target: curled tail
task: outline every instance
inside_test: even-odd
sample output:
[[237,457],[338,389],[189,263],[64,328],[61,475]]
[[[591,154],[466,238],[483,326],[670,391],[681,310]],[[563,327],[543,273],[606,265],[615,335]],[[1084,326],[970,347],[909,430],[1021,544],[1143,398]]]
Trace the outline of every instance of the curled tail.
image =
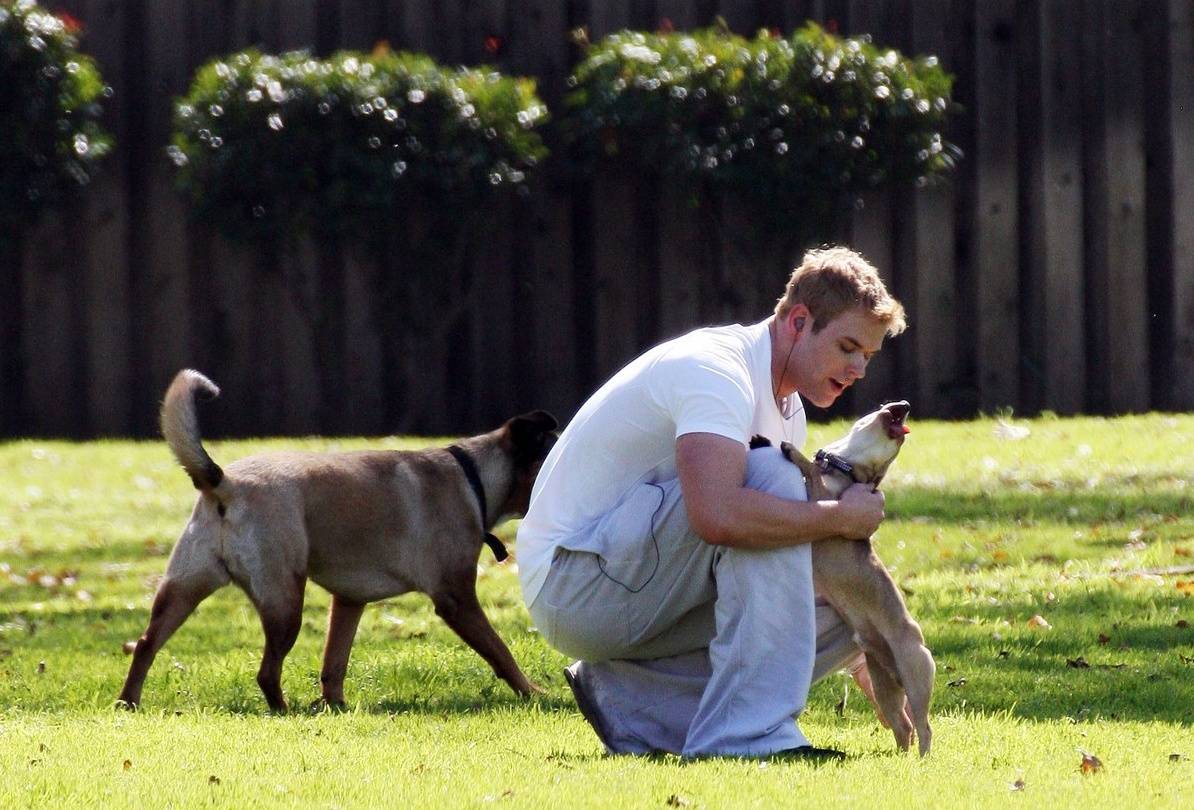
[[222,469],[215,463],[202,446],[195,404],[197,395],[210,400],[219,395],[219,388],[205,376],[191,369],[184,369],[177,374],[167,390],[160,413],[161,430],[171,450],[178,461],[191,478],[196,488],[204,492],[211,492],[219,486],[224,476]]

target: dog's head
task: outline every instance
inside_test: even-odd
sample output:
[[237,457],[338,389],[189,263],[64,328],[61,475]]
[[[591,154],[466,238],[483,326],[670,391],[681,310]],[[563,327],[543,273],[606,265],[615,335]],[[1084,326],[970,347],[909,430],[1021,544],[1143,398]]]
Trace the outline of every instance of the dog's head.
[[529,506],[530,494],[541,465],[557,440],[555,431],[559,424],[551,414],[541,410],[535,410],[512,418],[506,422],[500,430],[501,436],[500,444],[512,460],[514,482],[509,499],[503,506],[503,514],[524,514]]
[[853,466],[853,476],[856,481],[878,484],[901,448],[906,436],[910,431],[905,422],[911,408],[907,400],[887,404],[856,421],[847,435],[824,448],[825,452],[838,456]]

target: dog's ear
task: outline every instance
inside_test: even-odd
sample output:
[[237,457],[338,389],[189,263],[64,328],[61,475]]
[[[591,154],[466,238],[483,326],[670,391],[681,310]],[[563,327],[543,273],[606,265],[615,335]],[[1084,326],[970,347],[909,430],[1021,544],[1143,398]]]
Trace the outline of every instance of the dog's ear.
[[771,441],[766,437],[760,434],[755,434],[750,440],[749,445],[749,449],[758,449],[772,446]]
[[556,437],[553,432],[558,426],[558,421],[548,411],[536,410],[512,418],[505,424],[512,444],[516,461],[523,466],[543,459],[554,444]]

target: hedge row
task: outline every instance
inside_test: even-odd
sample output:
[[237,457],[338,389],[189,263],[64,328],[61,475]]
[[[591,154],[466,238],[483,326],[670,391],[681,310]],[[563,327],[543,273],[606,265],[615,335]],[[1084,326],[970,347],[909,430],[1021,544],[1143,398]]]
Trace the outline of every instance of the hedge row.
[[[474,209],[498,190],[527,191],[527,178],[547,157],[541,134],[548,115],[531,79],[505,77],[492,68],[444,68],[425,56],[379,49],[370,54],[342,52],[321,60],[300,51],[276,56],[247,49],[200,68],[187,94],[176,103],[174,134],[168,152],[196,214],[232,238],[250,241],[308,234],[371,237],[386,223],[427,204]],[[819,221],[832,216],[864,190],[891,184],[921,183],[952,168],[959,153],[945,138],[952,80],[932,57],[910,59],[861,39],[842,39],[810,23],[787,38],[762,33],[749,40],[718,27],[686,33],[619,32],[590,47],[571,78],[560,129],[584,171],[615,163],[667,175],[699,191],[724,191],[779,216]],[[68,186],[83,184],[111,142],[99,127],[100,101],[107,91],[90,61],[77,52],[69,24],[23,1],[0,10],[0,216],[28,216],[28,201],[52,201]]]

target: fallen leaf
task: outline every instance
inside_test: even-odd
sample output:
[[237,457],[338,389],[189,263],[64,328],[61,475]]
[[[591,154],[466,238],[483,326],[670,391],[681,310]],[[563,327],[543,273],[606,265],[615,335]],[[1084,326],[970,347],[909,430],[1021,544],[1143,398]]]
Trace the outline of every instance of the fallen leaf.
[[137,642],[132,640],[125,642],[122,646],[123,653],[129,656],[135,652]]
[[1005,561],[1009,558],[1009,554],[1005,550],[999,549],[994,552],[992,557],[994,561],[999,562]]
[[1111,639],[1111,637],[1101,632],[1098,637],[1098,643],[1101,645],[1105,645],[1109,643]]
[[1184,655],[1179,653],[1179,657],[1182,662],[1186,664],[1194,664],[1194,657],[1188,657]]
[[1176,622],[1174,626],[1177,628],[1189,628],[1189,623],[1186,619],[1181,619]]
[[963,686],[967,683],[967,679],[963,677],[949,682],[948,681],[947,686],[952,687],[959,687]]
[[1082,755],[1082,759],[1080,767],[1080,771],[1084,774],[1091,774],[1096,773],[1102,770],[1103,764],[1099,758],[1091,753],[1078,749]]
[[208,780],[209,784],[218,785],[222,784],[220,778],[214,775],[210,775]]
[[1168,758],[1170,762],[1179,762],[1186,758],[1180,753],[1175,752],[1170,754]]
[[1067,666],[1077,669],[1089,668],[1090,664],[1086,661],[1084,657],[1080,656],[1075,659],[1067,659]]
[[1007,659],[1010,655],[1010,651],[1005,649],[999,651],[997,655],[997,659]]
[[1194,556],[1194,552],[1184,547],[1174,547],[1174,553],[1176,556],[1189,557]]
[[686,798],[677,794],[673,794],[668,797],[666,804],[671,807],[686,807],[690,805],[690,801]]
[[1179,592],[1188,595],[1194,595],[1194,580],[1185,580],[1183,581],[1176,581],[1175,586]]
[[46,664],[44,660],[38,662],[37,669],[37,674],[41,675],[46,672]]
[[1027,625],[1032,628],[1051,629],[1052,625],[1042,616],[1037,613],[1028,620]]
[[131,760],[127,759],[123,761],[123,770],[127,771],[131,769],[132,765]]
[[1026,784],[1022,778],[1017,780],[1009,785],[1009,789],[1014,792],[1021,791],[1025,790]]
[[979,624],[980,620],[976,618],[963,616],[959,615],[955,615],[948,620],[952,623],[969,624]]
[[993,431],[993,434],[996,439],[1010,441],[1018,441],[1029,437],[1031,433],[1029,427],[1013,424],[1000,418],[997,425]]

